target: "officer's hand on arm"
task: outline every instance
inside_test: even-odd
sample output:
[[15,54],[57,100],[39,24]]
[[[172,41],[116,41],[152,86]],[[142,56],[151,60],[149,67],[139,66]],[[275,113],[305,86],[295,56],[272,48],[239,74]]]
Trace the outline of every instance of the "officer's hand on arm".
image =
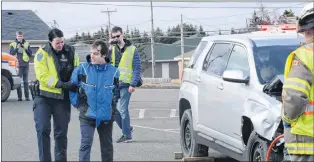
[[74,83],[71,82],[73,81],[63,82],[59,80],[56,85],[56,88],[61,88],[67,90],[75,91],[77,87]]
[[313,76],[310,70],[297,59],[294,59],[289,73],[287,78],[285,80],[283,88],[283,118],[284,122],[288,125],[292,124],[297,121],[297,120],[304,112],[309,101],[310,88],[309,90],[309,88],[313,82],[312,80]]

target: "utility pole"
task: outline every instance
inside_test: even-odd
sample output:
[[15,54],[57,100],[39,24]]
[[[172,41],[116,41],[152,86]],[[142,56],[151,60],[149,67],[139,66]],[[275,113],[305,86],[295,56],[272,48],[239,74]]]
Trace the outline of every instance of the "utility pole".
[[154,30],[153,15],[153,8],[152,1],[150,1],[151,9],[151,49],[152,65],[152,78],[155,78],[155,62],[154,47]]
[[184,30],[183,25],[183,17],[181,13],[181,32],[180,30],[181,34],[181,51],[182,65],[182,69],[181,74],[183,74],[184,66],[184,41],[183,32],[184,34],[183,28]]
[[101,13],[106,13],[108,16],[108,28],[109,26],[108,31],[109,35],[108,36],[108,41],[110,39],[111,31],[111,25],[110,27],[111,23],[110,18],[112,12],[117,12],[116,8],[115,10],[109,10],[107,7],[107,10],[102,10]]

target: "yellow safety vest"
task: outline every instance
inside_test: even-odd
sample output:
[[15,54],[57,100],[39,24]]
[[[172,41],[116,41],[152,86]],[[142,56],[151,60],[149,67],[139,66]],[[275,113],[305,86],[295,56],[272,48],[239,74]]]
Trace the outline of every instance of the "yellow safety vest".
[[[296,78],[287,78],[288,75],[291,68],[292,62],[296,56],[313,74],[313,82],[314,80],[313,56],[314,57],[313,51],[314,49],[303,46],[293,52],[289,55],[286,62],[284,75],[285,83],[283,87],[296,90],[302,92],[308,96],[309,102],[306,106],[305,112],[296,120],[291,120],[286,117],[282,113],[282,118],[292,124],[291,125],[291,134],[306,136],[314,138],[314,84],[310,85],[306,81]],[[285,143],[287,149],[290,154],[307,154],[314,155],[314,143],[309,143],[306,141],[301,142],[301,140],[296,143]]]
[[[40,83],[40,95],[45,96],[51,98],[59,99],[63,99],[65,97],[61,88],[55,88],[56,85],[59,79],[57,71],[57,69],[55,66],[55,62],[53,56],[44,50],[44,46],[43,48],[39,48],[35,55],[34,60],[34,68],[36,76],[36,78]],[[74,68],[78,66],[79,66],[79,58],[76,54],[74,57]]]
[[[118,66],[119,72],[120,70],[120,75],[119,80],[124,83],[130,83],[132,79],[133,73],[133,62],[134,52],[136,47],[134,46],[127,46],[123,54],[122,53],[122,57]],[[115,66],[115,47],[116,49],[115,45],[112,49],[112,55],[111,59],[112,61],[112,65]]]
[[[29,57],[25,49],[28,49],[29,45],[28,41],[27,43],[26,41],[24,44],[24,48],[25,48],[24,50],[21,46],[18,50],[19,53],[23,53],[23,61],[28,62],[29,62]],[[13,48],[16,48],[17,47],[17,43],[16,42],[11,42],[13,43],[10,43],[9,47],[10,49],[12,45]],[[15,53],[14,56],[18,54],[16,53]]]

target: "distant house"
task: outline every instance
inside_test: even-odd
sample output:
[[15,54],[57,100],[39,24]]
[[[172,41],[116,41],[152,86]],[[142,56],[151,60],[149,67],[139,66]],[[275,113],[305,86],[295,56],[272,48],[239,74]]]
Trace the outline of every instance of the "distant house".
[[[178,41],[172,44],[155,44],[154,46],[155,60],[155,78],[165,78],[178,79],[179,77],[179,66],[178,61],[173,58],[181,54],[181,41]],[[187,52],[195,49],[199,43],[201,39],[202,38],[198,35],[194,35],[189,37],[184,38],[184,52]],[[142,73],[143,77],[152,77],[152,72],[151,59],[150,62],[149,67]],[[146,57],[151,58],[151,46],[147,45],[144,49],[143,52],[148,56]]]
[[[184,54],[183,56],[184,60],[184,67],[186,67],[191,58],[195,51],[195,49],[192,50],[185,53]],[[178,66],[179,68],[178,67],[179,80],[181,80],[182,72],[182,68],[183,70],[182,65],[182,55],[178,55],[180,56],[177,56],[173,59],[177,61],[178,61]]]
[[[2,10],[2,28],[1,35],[2,43],[1,41],[2,48],[2,52],[10,53],[9,52],[9,44],[15,40],[16,35],[16,31],[20,30],[20,31],[24,32],[24,37],[30,44],[30,45],[34,55],[38,48],[48,42],[48,33],[50,29],[50,27],[40,18],[32,11],[30,10]],[[30,60],[33,61],[33,59]]]

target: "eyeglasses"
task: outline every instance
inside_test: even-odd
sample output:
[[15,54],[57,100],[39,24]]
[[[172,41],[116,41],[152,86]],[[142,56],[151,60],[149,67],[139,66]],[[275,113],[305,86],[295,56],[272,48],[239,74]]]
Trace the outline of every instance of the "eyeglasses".
[[115,35],[117,36],[112,36],[113,40],[115,38],[119,38],[121,36],[119,35]]

